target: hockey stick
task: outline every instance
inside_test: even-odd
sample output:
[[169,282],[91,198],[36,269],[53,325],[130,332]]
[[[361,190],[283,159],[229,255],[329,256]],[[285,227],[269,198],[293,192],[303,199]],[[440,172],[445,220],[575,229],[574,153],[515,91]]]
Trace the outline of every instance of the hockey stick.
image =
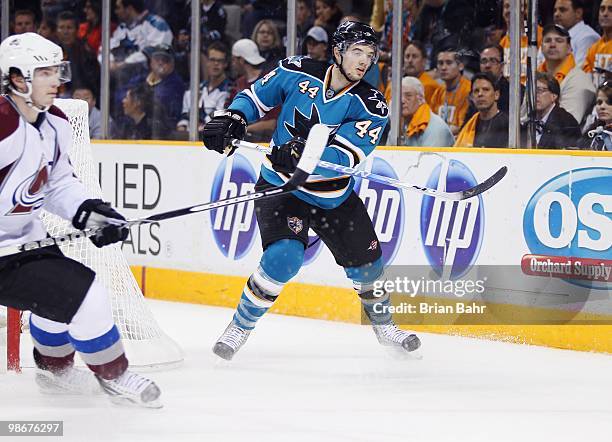
[[[329,130],[325,125],[317,124],[311,130],[302,156],[296,168],[289,181],[283,185],[256,192],[238,196],[156,214],[149,217],[129,220],[121,225],[128,227],[160,221],[215,209],[245,202],[252,201],[294,191],[303,184],[316,167],[325,147],[329,134]],[[0,257],[11,255],[54,245],[63,245],[70,242],[96,235],[102,227],[81,230],[77,230],[61,236],[51,237],[18,245],[9,246],[0,248]]]
[[[361,178],[398,188],[414,191],[427,195],[454,201],[459,201],[474,197],[488,190],[500,181],[507,174],[507,167],[503,166],[492,175],[484,181],[468,189],[451,192],[441,191],[436,189],[420,186],[363,170],[358,169],[332,163],[325,161],[319,161],[318,166],[328,170],[335,171],[343,175],[349,175],[354,177]],[[233,140],[232,145],[238,147],[246,148],[270,154],[271,148],[240,140]]]

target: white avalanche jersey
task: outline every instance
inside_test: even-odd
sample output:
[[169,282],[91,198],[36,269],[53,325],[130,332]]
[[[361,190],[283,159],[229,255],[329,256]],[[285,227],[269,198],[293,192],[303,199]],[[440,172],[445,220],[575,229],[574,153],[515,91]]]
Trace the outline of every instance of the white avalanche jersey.
[[0,96],[0,247],[42,239],[46,237],[46,231],[40,217],[41,210],[44,209],[61,217],[71,221],[81,203],[88,198],[87,191],[80,181],[76,178],[68,157],[68,152],[72,142],[72,129],[66,117],[57,107],[53,106],[38,118],[38,127],[29,123],[20,115],[7,98]]

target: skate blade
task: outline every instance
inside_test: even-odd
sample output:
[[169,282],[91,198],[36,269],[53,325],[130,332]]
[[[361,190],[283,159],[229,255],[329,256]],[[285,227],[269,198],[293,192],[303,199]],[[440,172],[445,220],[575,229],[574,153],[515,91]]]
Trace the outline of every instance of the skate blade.
[[235,353],[232,348],[228,346],[228,345],[221,342],[217,342],[214,346],[213,349],[213,353],[215,354],[221,358],[227,361],[231,361]]
[[159,409],[163,408],[162,402],[158,399],[148,402],[143,402],[134,400],[126,397],[118,396],[109,397],[111,403],[118,406],[122,407],[135,408],[144,408]]

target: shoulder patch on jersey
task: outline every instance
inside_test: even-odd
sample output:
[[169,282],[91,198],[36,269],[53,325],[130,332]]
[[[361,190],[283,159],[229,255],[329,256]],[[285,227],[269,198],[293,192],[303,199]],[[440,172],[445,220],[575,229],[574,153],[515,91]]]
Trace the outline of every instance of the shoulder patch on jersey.
[[8,137],[18,129],[19,123],[19,115],[8,100],[4,97],[0,97],[0,120],[3,124],[0,124],[0,141]]
[[384,95],[379,90],[374,88],[369,83],[362,82],[359,86],[352,91],[353,95],[357,95],[370,113],[384,118],[388,117],[389,111]]
[[67,121],[69,121],[68,117],[64,114],[62,110],[60,110],[57,106],[53,105],[49,108],[48,113],[50,113],[52,115],[56,116],[63,119]]
[[281,61],[280,64],[284,69],[300,73],[308,74],[320,79],[323,80],[328,66],[324,63],[312,59],[312,58],[304,56],[291,56]]

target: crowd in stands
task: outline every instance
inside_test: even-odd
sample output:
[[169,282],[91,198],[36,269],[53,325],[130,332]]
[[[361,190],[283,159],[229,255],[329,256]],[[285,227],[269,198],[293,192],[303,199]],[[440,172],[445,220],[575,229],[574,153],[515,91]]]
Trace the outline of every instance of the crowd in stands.
[[[510,0],[403,0],[402,35],[403,47],[401,105],[401,144],[416,146],[508,147],[509,104],[511,94],[519,93],[522,147],[542,148],[612,149],[612,0],[542,0],[538,1],[537,47],[537,76],[534,105],[530,106],[526,85],[528,36],[521,35],[521,91],[511,91],[508,79]],[[274,69],[285,56],[287,43],[287,2],[275,0],[201,0],[200,34],[201,40],[199,97],[195,101],[190,94],[191,0],[112,0],[110,83],[111,137],[126,139],[186,139],[191,107],[198,105],[200,130],[214,111],[225,108],[237,93]],[[58,43],[71,63],[73,81],[65,85],[60,95],[83,99],[89,103],[91,137],[101,137],[100,120],[101,0],[22,0],[12,12],[10,33],[36,32]],[[343,20],[355,20],[371,24],[380,37],[380,61],[367,72],[365,79],[391,100],[391,62],[393,9],[391,0],[297,0],[296,16],[298,53],[330,65],[332,33]],[[249,126],[247,136],[254,140],[267,140],[275,127],[279,109],[273,109],[261,120]],[[521,16],[527,21],[527,0],[522,0]]]

